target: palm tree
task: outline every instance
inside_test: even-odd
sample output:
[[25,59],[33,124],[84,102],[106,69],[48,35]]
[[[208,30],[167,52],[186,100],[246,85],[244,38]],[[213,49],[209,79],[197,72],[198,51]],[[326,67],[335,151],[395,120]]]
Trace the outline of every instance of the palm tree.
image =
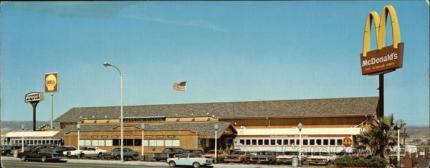
[[382,158],[388,159],[387,154],[389,153],[390,147],[393,147],[397,142],[396,129],[395,131],[396,125],[393,121],[393,115],[377,119],[373,119],[369,124],[367,129],[359,135],[357,137],[358,142],[366,146],[371,152],[373,156],[378,156]]

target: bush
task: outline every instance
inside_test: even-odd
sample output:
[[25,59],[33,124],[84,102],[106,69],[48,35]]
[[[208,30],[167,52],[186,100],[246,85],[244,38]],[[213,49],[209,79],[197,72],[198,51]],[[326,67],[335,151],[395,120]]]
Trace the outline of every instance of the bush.
[[333,163],[336,167],[369,167],[376,168],[385,167],[387,164],[387,162],[382,158],[376,156],[369,158],[363,158],[346,156],[345,157],[341,157],[334,160]]

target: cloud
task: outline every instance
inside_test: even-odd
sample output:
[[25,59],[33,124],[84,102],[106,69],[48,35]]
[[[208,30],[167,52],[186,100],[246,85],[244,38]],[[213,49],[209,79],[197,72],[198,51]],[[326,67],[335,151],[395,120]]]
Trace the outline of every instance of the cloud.
[[140,16],[132,15],[123,15],[124,17],[138,20],[145,21],[155,22],[163,24],[167,24],[183,26],[188,26],[200,28],[209,30],[213,31],[222,32],[227,32],[227,30],[223,28],[209,23],[198,21],[193,21],[189,20],[185,21],[172,20],[159,17]]
[[38,13],[43,13],[63,17],[75,17],[96,18],[107,18],[118,15],[121,10],[128,6],[132,3],[124,2],[9,2],[4,5],[10,8]]

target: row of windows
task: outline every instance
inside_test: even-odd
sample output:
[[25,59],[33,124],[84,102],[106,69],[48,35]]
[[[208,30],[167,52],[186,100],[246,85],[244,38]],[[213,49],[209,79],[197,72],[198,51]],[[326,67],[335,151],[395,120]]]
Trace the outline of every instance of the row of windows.
[[[99,146],[120,146],[120,139],[114,139],[112,140],[80,140],[80,145],[83,146],[94,146],[92,147]],[[144,146],[155,147],[161,146],[172,147],[179,147],[180,145],[180,140],[144,140],[143,144]],[[141,146],[142,144],[142,140],[140,139],[124,139],[123,143],[125,147],[126,146]]]
[[[239,139],[239,141],[237,145],[271,145],[275,146],[284,145],[290,145],[292,146],[301,144],[299,139]],[[301,145],[324,145],[329,146],[327,145],[336,146],[343,145],[343,140],[341,139],[318,139],[312,138],[314,139],[307,138],[303,138],[303,144]]]
[[[24,140],[24,144],[31,145],[36,145],[53,144],[60,144],[61,140]],[[14,145],[23,143],[22,142],[21,140],[10,140],[9,143],[6,141],[5,140],[4,144]]]

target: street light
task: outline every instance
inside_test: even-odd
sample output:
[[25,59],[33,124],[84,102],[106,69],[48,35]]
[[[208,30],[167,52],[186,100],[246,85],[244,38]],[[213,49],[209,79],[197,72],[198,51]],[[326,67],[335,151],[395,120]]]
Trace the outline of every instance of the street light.
[[215,148],[214,153],[215,151],[215,158],[214,163],[217,163],[217,132],[219,128],[218,124],[216,124],[214,125],[215,133],[214,131],[215,135],[214,137],[215,141]]
[[400,129],[397,125],[393,128],[396,130],[397,130],[397,164],[399,168],[401,166],[400,159],[400,148],[401,150],[400,145]]
[[21,138],[21,152],[24,153],[24,124],[21,124],[22,135]]
[[125,161],[124,160],[123,149],[123,116],[123,77],[122,73],[119,68],[114,65],[111,64],[107,62],[106,62],[102,65],[105,67],[112,67],[117,70],[120,76],[120,85],[121,97],[120,114],[120,128],[121,126],[120,133],[120,143],[121,153],[120,151],[121,158],[121,162]]
[[143,122],[141,125],[142,133],[142,135],[141,140],[142,138],[141,147],[141,152],[143,160],[145,160],[144,153],[144,133],[145,125]]
[[77,141],[77,148],[79,153],[80,151],[80,120],[77,124],[77,134],[78,138]]
[[299,159],[299,165],[301,165],[301,155],[302,141],[302,135],[301,130],[302,132],[303,124],[300,122],[299,122],[297,127],[299,131],[299,157],[298,155]]

